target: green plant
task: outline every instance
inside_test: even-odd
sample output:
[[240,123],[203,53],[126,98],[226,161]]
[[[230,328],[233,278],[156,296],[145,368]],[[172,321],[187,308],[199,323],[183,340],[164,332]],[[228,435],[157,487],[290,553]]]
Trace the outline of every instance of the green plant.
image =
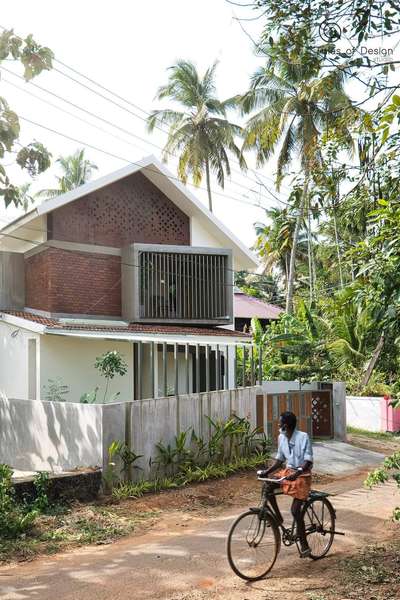
[[97,399],[97,394],[99,389],[97,386],[93,391],[82,394],[80,398],[80,403],[88,404],[92,404],[96,403]]
[[33,525],[40,511],[27,506],[25,511],[24,507],[15,501],[14,492],[12,485],[12,470],[8,465],[0,464],[0,537],[13,538],[29,530]]
[[32,505],[32,507],[42,513],[46,511],[49,507],[48,491],[49,485],[49,473],[45,471],[39,471],[34,477],[33,483],[35,490],[35,499]]
[[[377,485],[385,483],[391,479],[395,481],[400,490],[400,451],[396,451],[393,455],[386,457],[381,468],[376,469],[369,473],[364,483],[365,487],[371,488]],[[400,522],[400,506],[395,508],[393,515],[393,519]]]
[[58,402],[64,402],[66,397],[63,397],[69,393],[69,386],[63,384],[62,379],[58,377],[59,378],[53,379],[49,379],[47,385],[43,386],[45,393],[45,400],[49,401]]
[[118,453],[123,443],[118,441],[113,441],[108,448],[108,459],[106,468],[103,474],[104,487],[105,493],[111,493],[118,479],[118,476],[116,472],[116,463],[114,462],[114,458]]
[[123,465],[121,472],[124,473],[126,479],[131,480],[132,476],[132,469],[140,469],[142,468],[134,464],[136,461],[143,457],[143,455],[139,455],[135,453],[135,451],[130,449],[128,445],[124,442],[118,442],[118,448],[115,453],[121,458]]
[[[109,351],[98,357],[96,359],[94,366],[106,380],[106,385],[103,402],[107,402],[106,401],[110,379],[111,380],[117,375],[124,376],[127,372],[128,366],[121,354],[116,350]],[[109,401],[113,401],[120,393],[116,393]]]

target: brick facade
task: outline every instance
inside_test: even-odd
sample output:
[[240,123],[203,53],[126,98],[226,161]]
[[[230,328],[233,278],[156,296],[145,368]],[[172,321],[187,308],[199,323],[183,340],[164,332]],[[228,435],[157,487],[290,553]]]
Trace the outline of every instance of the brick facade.
[[133,243],[153,243],[183,245],[190,245],[190,221],[188,216],[182,211],[140,172],[108,185],[60,208],[48,215],[49,239],[115,247],[120,247]]
[[26,259],[25,275],[26,297],[26,306],[32,308],[55,313],[82,314],[112,316],[121,316],[121,258],[117,256],[89,253],[68,251],[56,248],[48,248]]

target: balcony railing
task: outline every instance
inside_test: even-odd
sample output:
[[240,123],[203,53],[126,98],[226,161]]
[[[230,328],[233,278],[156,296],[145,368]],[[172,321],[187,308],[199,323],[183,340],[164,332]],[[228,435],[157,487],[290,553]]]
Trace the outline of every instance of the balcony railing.
[[131,256],[135,264],[135,293],[132,299],[134,303],[134,320],[153,322],[181,322],[204,324],[227,324],[232,322],[232,280],[231,255],[229,251],[219,249],[141,244],[134,244]]

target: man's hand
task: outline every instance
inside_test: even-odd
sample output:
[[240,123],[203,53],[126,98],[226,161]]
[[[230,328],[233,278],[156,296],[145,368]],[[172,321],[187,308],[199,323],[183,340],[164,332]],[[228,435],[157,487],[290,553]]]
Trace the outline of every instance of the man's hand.
[[263,478],[265,478],[269,476],[270,474],[270,470],[268,469],[266,470],[258,470],[257,472],[257,476]]
[[292,474],[288,475],[285,479],[288,481],[295,481],[301,474],[301,472],[299,471],[294,471]]

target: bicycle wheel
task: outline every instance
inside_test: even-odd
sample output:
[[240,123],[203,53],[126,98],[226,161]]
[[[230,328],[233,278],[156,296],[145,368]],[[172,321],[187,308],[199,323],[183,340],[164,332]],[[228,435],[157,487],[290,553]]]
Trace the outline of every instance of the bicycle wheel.
[[307,539],[311,552],[310,557],[315,560],[323,558],[328,552],[333,542],[335,529],[335,512],[330,502],[324,497],[314,498],[307,501],[303,509],[303,515]]
[[274,519],[267,515],[262,519],[259,512],[248,511],[239,516],[232,525],[227,538],[227,555],[229,563],[232,569],[237,575],[243,579],[251,581],[259,580],[266,576],[273,566],[276,560],[280,546],[280,534],[279,529]]

